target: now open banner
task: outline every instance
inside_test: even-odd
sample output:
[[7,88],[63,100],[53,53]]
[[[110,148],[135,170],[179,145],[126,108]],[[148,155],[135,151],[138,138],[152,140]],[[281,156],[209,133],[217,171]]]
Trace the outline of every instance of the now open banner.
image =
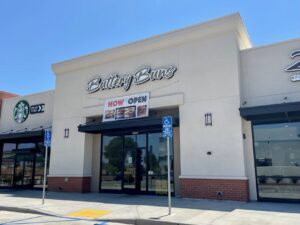
[[139,118],[143,117],[147,117],[149,113],[149,106],[148,108],[149,100],[149,93],[139,93],[141,94],[137,94],[128,96],[124,96],[108,99],[105,100],[103,119],[103,122],[121,120]]

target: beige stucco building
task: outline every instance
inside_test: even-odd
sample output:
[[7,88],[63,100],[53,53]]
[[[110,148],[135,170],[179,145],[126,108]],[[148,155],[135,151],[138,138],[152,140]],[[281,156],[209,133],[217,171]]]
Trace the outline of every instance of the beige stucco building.
[[[174,195],[184,197],[239,200],[243,201],[256,200],[300,201],[300,81],[300,38],[267,46],[253,48],[250,39],[238,13],[197,25],[89,55],[51,65],[56,77],[55,91],[26,96],[10,98],[3,101],[0,122],[2,149],[7,149],[9,136],[17,143],[26,142],[26,136],[36,127],[52,127],[52,139],[48,183],[48,189],[53,191],[104,192],[153,194],[166,194],[167,189],[166,150],[166,141],[162,134],[162,117],[170,115],[173,119],[173,138],[171,142],[171,184]],[[29,115],[22,123],[20,117],[13,118],[14,107],[21,100],[26,100],[30,105],[44,104],[44,112]],[[12,172],[10,185],[1,180],[3,186],[17,186],[14,180],[16,174]],[[22,150],[10,147],[6,152],[21,154]],[[10,168],[15,168],[15,160],[11,157],[8,163],[14,163]],[[34,188],[34,177],[30,186]]]

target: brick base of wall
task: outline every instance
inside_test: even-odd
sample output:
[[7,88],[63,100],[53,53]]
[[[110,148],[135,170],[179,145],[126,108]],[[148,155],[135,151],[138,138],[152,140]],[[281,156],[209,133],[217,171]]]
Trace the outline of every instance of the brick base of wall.
[[248,180],[223,179],[200,179],[180,178],[181,188],[181,197],[192,198],[213,199],[224,200],[245,201],[249,201],[249,187]]
[[91,186],[91,177],[48,177],[48,190],[51,191],[73,192],[79,192],[81,193],[90,192]]

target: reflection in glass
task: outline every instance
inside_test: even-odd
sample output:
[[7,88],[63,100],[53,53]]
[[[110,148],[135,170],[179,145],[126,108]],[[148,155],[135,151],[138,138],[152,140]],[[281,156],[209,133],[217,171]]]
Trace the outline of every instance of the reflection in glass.
[[[34,187],[37,188],[42,188],[43,186],[44,173],[45,159],[45,148],[42,141],[37,143],[37,148],[35,165]],[[51,152],[49,147],[47,162],[47,174],[48,174],[50,159],[50,152]]]
[[[113,136],[103,135],[102,156],[101,187],[102,190],[121,190],[133,192],[153,192],[157,194],[166,195],[167,193],[167,158],[166,141],[162,136],[162,132],[158,132],[154,133],[140,133],[127,135]],[[173,193],[173,147],[172,140],[170,145],[171,149],[171,189]]]
[[260,198],[267,198],[300,199],[300,122],[296,123],[286,123],[262,125],[257,125],[253,126],[254,134],[254,145],[255,149],[258,192]]
[[28,149],[35,149],[36,145],[35,147],[35,143],[22,143],[18,144],[18,150],[26,149],[30,150]]
[[[30,187],[41,188],[43,180],[44,167],[45,147],[43,146],[43,142],[37,142],[35,143],[4,143],[2,149],[2,157],[0,171],[0,187]],[[48,152],[48,156],[47,171],[49,167],[50,155],[50,148]]]
[[15,155],[14,151],[16,150],[16,146],[18,146],[14,143],[4,143],[3,146],[2,156],[2,160],[0,160],[1,164],[0,171],[0,186],[5,187],[11,187],[13,184],[14,164],[15,159]]
[[136,154],[137,144],[135,139],[135,135],[125,135],[124,138],[124,148],[125,152],[124,163],[124,179],[123,184],[124,182],[124,188],[129,189],[135,189],[136,187]]
[[[162,137],[162,133],[149,133],[148,138],[148,151],[149,151],[148,155],[149,159],[148,182],[148,187],[149,191],[153,191],[157,194],[167,194],[167,155],[166,140]],[[173,167],[172,169],[173,161],[173,153],[172,148],[173,150],[172,141],[170,145],[171,153],[170,151],[171,163],[171,191],[173,191]]]
[[25,154],[21,153],[23,154],[18,154],[16,155],[15,164],[15,168],[13,181],[14,185],[31,185],[32,181],[33,166],[34,158],[33,154]]
[[10,152],[14,151],[15,149],[16,151],[16,144],[14,143],[4,143],[3,146],[3,152],[4,154]]
[[101,183],[101,189],[106,190],[104,189],[115,190],[120,190],[121,188],[122,174],[122,163],[123,155],[122,157],[123,140],[122,136],[103,136],[103,143],[102,160]]
[[142,191],[146,191],[147,189],[147,149],[145,148],[138,148],[137,156],[138,160],[137,161],[139,162],[138,169],[138,173],[137,171],[139,181],[138,185],[140,185],[140,190]]

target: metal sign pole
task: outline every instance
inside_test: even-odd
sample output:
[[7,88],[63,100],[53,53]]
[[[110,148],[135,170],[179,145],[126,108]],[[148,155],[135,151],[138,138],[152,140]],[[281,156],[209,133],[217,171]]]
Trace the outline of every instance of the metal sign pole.
[[173,134],[172,121],[172,117],[170,116],[165,116],[163,117],[162,118],[162,127],[163,137],[167,139],[167,167],[168,179],[167,183],[168,189],[168,215],[171,215],[171,176],[170,157],[170,138],[172,138]]
[[42,204],[44,204],[45,196],[46,182],[47,170],[48,150],[48,146],[47,144],[45,151],[45,157],[44,170],[44,174],[43,187],[43,191]]
[[169,141],[170,137],[167,137],[167,158],[168,174],[168,207],[169,211],[168,214],[171,215],[171,184],[170,169],[170,146]]

